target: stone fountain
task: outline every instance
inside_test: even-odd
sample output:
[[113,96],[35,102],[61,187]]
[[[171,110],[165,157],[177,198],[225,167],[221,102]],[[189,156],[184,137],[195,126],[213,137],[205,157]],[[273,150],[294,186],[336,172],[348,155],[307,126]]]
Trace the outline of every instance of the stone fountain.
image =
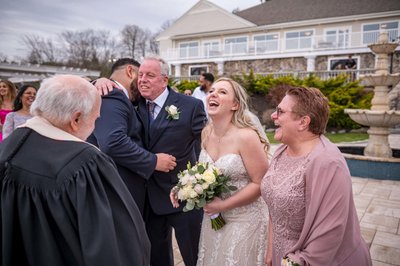
[[[387,31],[380,34],[380,35],[377,43],[367,46],[376,54],[375,67],[375,74],[361,75],[360,78],[366,86],[370,86],[374,87],[374,95],[371,103],[372,105],[371,110],[359,109],[345,109],[345,113],[349,114],[352,120],[362,125],[370,127],[368,131],[369,136],[368,143],[364,150],[364,157],[360,156],[359,160],[366,161],[370,165],[360,167],[366,169],[372,166],[377,170],[385,170],[392,171],[389,169],[375,168],[383,165],[377,166],[371,162],[382,162],[386,163],[396,171],[392,176],[391,172],[387,173],[383,178],[400,178],[400,159],[393,158],[393,152],[389,144],[388,138],[389,134],[389,129],[400,124],[400,111],[390,110],[389,105],[389,86],[395,86],[400,80],[400,74],[389,74],[389,54],[394,52],[399,43],[389,43]],[[345,156],[351,170],[351,166],[347,157]],[[375,176],[366,176],[370,178]],[[391,164],[393,161],[394,165]]]

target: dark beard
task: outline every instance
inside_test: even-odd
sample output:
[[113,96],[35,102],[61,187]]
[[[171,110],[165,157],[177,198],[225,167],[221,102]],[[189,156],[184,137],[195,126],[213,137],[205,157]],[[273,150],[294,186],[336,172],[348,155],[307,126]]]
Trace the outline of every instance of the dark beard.
[[137,77],[135,80],[134,79],[130,85],[130,88],[129,88],[131,96],[131,101],[135,104],[139,103],[140,99],[141,99],[141,95],[139,89],[138,91]]

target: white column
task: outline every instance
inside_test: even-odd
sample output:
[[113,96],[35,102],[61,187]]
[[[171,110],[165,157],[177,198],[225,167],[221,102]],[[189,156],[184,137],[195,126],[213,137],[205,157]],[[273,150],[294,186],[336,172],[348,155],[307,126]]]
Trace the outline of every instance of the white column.
[[307,59],[307,72],[315,71],[315,60],[316,56],[314,55],[308,55],[304,57]]
[[173,76],[177,77],[181,77],[181,64],[174,64],[175,68],[175,75]]
[[216,60],[215,63],[217,64],[218,76],[222,76],[224,73],[224,62],[226,61],[222,60]]

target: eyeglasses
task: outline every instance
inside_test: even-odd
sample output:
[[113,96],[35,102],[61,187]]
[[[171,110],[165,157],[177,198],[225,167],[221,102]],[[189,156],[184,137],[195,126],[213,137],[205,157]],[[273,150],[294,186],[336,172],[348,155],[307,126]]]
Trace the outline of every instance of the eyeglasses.
[[293,111],[283,111],[279,106],[277,107],[276,107],[275,111],[278,117],[287,112],[297,113]]

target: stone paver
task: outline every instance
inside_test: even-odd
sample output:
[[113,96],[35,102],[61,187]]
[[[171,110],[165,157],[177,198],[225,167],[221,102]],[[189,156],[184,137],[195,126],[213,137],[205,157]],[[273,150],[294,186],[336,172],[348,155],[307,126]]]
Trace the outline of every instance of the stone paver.
[[[352,177],[353,190],[353,194],[361,229],[362,236],[370,247],[371,256],[374,266],[400,266],[400,181],[383,180],[379,180],[357,177]],[[174,246],[175,266],[184,266],[179,250],[175,242]],[[394,137],[390,137],[391,147],[400,148],[400,135]]]

